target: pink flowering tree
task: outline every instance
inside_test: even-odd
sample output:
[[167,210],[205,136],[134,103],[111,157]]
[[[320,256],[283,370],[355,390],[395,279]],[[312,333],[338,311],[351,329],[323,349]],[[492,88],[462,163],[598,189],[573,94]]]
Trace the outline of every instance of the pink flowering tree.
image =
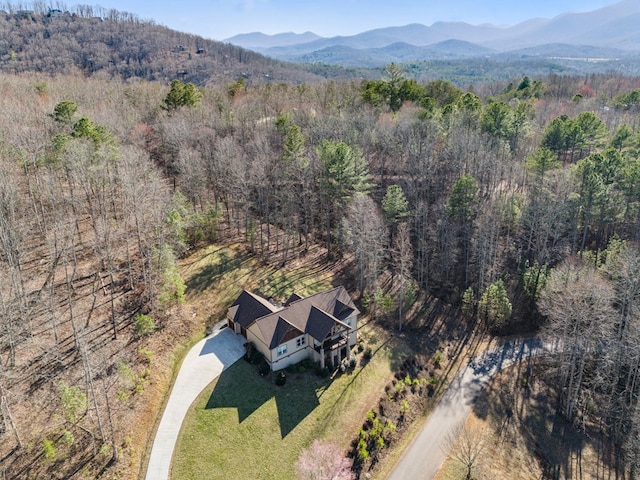
[[334,444],[324,441],[320,441],[316,439],[307,449],[302,450],[296,465],[297,478],[300,480],[352,480],[356,477],[351,470],[349,461],[341,450]]

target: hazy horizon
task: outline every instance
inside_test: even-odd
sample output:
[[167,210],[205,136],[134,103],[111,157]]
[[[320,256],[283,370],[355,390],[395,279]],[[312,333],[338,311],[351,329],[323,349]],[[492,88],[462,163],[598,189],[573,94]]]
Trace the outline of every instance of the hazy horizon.
[[619,2],[608,0],[566,0],[510,3],[506,7],[504,1],[494,0],[456,0],[449,2],[441,2],[418,0],[401,0],[397,2],[389,2],[382,0],[338,0],[314,1],[274,0],[215,0],[211,2],[192,0],[177,3],[164,0],[112,0],[102,6],[136,14],[143,19],[150,20],[173,29],[217,40],[223,40],[239,34],[258,32],[273,34],[289,32],[302,33],[309,31],[324,37],[352,35],[373,29],[417,23],[428,25],[441,21],[457,21],[475,24],[513,25],[534,18],[551,18],[565,13],[590,11]]

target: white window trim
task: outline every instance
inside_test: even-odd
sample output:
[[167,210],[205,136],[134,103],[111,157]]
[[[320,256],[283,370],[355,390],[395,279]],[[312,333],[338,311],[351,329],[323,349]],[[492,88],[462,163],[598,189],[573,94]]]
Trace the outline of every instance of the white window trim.
[[286,344],[278,346],[277,351],[277,356],[282,356],[286,354],[287,352],[287,345]]

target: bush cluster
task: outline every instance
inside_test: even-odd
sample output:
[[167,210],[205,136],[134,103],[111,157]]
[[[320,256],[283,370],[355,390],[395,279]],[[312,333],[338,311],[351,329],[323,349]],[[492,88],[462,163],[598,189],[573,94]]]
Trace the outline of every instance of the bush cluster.
[[398,429],[403,430],[408,427],[412,412],[423,411],[428,397],[433,396],[438,380],[434,375],[434,366],[428,367],[415,358],[407,358],[394,374],[394,378],[385,387],[384,395],[380,397],[377,408],[369,411],[356,439],[352,443],[353,469],[358,472],[371,468],[377,461],[381,451],[391,443]]

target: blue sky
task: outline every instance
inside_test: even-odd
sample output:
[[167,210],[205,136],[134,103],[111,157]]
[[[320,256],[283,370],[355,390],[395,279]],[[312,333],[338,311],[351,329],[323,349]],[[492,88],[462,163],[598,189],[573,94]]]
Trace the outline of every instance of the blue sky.
[[566,12],[581,12],[593,10],[617,2],[615,0],[391,0],[185,0],[178,2],[166,0],[103,0],[100,6],[137,14],[143,19],[153,19],[159,24],[178,30],[218,40],[222,40],[237,34],[259,31],[269,34],[288,32],[301,33],[311,31],[321,36],[350,35],[377,28],[418,23],[430,25],[438,21],[462,21],[472,24],[492,23],[496,25],[512,25],[531,18],[550,18]]

